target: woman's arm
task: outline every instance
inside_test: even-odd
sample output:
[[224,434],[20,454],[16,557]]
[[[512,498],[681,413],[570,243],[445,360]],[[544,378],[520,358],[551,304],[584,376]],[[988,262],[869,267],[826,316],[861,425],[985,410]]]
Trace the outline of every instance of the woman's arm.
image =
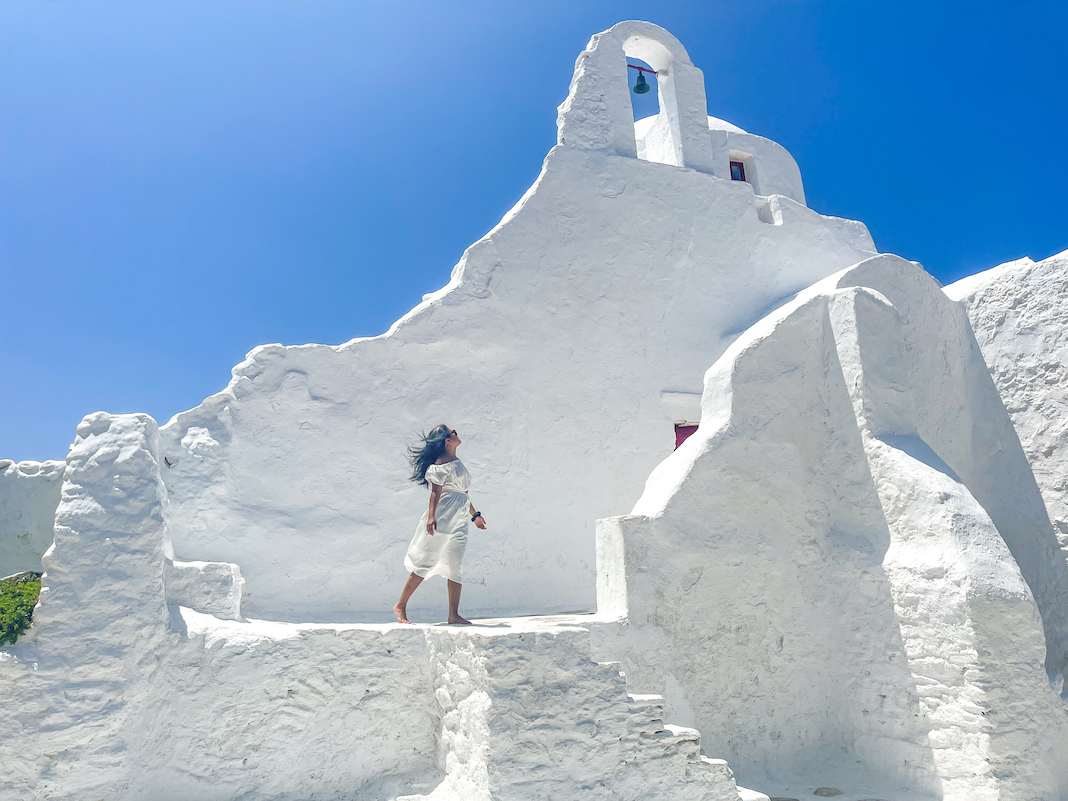
[[[480,513],[477,518],[474,519],[475,525],[480,529],[485,529],[486,527],[485,520]],[[475,515],[477,511],[474,506],[469,499],[469,514],[473,516]]]
[[431,492],[429,502],[429,508],[427,522],[427,531],[429,535],[433,536],[435,532],[436,522],[436,510],[440,497],[442,489],[441,485],[431,484]]

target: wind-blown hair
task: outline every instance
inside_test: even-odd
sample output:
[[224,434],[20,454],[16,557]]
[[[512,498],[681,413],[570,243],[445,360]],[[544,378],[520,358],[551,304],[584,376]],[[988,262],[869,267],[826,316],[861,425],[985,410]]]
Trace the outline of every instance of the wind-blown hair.
[[410,480],[424,486],[428,485],[425,475],[427,470],[445,450],[445,442],[451,432],[445,424],[439,424],[428,433],[420,434],[421,443],[408,448],[408,459],[412,466],[413,470]]

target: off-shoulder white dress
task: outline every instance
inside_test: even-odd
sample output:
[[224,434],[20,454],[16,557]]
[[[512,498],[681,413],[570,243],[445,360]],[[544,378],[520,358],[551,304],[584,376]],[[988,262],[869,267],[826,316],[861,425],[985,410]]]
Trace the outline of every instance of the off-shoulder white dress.
[[435,515],[437,523],[434,536],[428,535],[426,528],[429,509],[424,511],[408,549],[404,562],[407,570],[423,578],[436,575],[462,584],[461,565],[467,543],[468,527],[470,521],[468,491],[471,483],[470,473],[458,459],[441,465],[430,465],[425,475],[428,482],[443,487]]

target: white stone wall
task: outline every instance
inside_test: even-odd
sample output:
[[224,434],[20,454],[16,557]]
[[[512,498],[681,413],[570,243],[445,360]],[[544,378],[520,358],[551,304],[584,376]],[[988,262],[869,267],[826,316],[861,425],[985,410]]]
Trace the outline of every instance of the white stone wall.
[[25,461],[17,463],[7,460],[0,460],[0,577],[26,571],[41,572],[41,558],[53,540],[54,517],[59,501],[65,463],[61,461]]
[[[804,286],[875,252],[864,225],[820,215],[783,196],[772,209],[758,206],[751,187],[716,175],[700,73],[671,34],[646,23],[624,23],[594,38],[579,58],[571,88],[559,116],[560,144],[551,151],[536,184],[495,229],[466,251],[447,286],[432,294],[384,335],[338,345],[264,346],[252,352],[224,391],[172,420],[160,430],[176,558],[237,563],[246,581],[245,615],[283,620],[387,620],[404,578],[402,556],[428,498],[426,489],[408,483],[404,449],[418,432],[443,422],[460,430],[461,455],[475,477],[471,497],[488,518],[489,530],[472,532],[465,565],[464,609],[475,615],[590,610],[594,607],[594,519],[630,509],[649,471],[674,448],[673,411],[662,402],[663,392],[699,393],[703,371],[745,327]],[[624,51],[670,70],[681,168],[636,159]],[[408,611],[418,620],[441,619],[446,588],[434,581],[417,592]]]
[[1061,696],[1068,634],[1068,577],[1027,465],[962,312],[917,265],[881,255],[816,285],[740,337],[706,375],[701,427],[653,472],[631,516],[600,522],[598,585],[605,611],[621,618],[599,631],[598,658],[621,658],[631,691],[664,693],[670,719],[701,729],[706,749],[729,760],[741,782],[777,794],[810,778],[826,786],[871,785],[962,801],[1002,798],[1064,798],[1068,792],[1068,711]]

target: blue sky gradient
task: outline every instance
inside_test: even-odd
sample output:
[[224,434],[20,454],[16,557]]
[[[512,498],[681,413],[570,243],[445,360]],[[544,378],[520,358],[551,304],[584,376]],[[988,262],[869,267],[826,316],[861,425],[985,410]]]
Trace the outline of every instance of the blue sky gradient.
[[233,365],[258,343],[336,342],[380,333],[428,292],[441,287],[465,248],[491,228],[533,182],[555,137],[556,108],[566,95],[575,59],[592,34],[626,18],[648,19],[673,31],[705,74],[709,113],[785,145],[801,166],[810,207],[865,222],[881,250],[919,261],[944,283],[1025,254],[1039,259],[1068,248],[1068,227],[1060,195],[1068,180],[1065,152],[1068,4],[1048,2],[954,3],[644,2],[248,2],[5,2],[0,9],[0,279],[5,328],[0,344],[0,458],[64,458],[80,417],[92,411],[147,412],[161,422],[226,386]]

